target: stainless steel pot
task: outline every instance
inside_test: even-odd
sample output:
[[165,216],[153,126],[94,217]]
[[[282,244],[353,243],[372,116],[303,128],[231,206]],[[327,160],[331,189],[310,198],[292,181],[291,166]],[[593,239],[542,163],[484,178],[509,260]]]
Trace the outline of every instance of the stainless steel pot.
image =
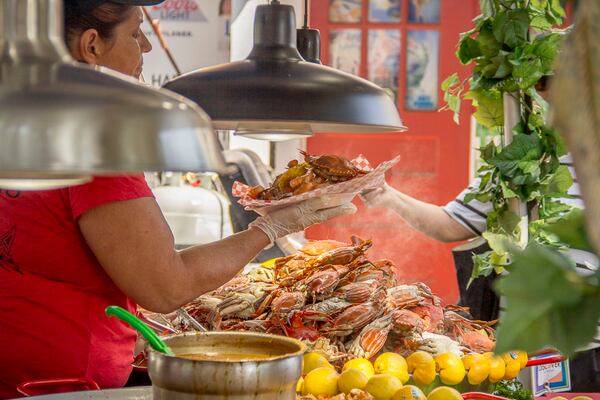
[[297,340],[280,336],[242,332],[203,332],[171,336],[164,339],[176,355],[191,354],[246,354],[250,356],[265,355],[264,359],[251,359],[239,361],[195,360],[162,354],[149,349],[148,369],[153,385],[154,400],[183,400],[200,399],[204,400],[223,399],[243,400],[248,399],[269,399],[294,400],[296,384],[302,373],[302,363],[305,346]]

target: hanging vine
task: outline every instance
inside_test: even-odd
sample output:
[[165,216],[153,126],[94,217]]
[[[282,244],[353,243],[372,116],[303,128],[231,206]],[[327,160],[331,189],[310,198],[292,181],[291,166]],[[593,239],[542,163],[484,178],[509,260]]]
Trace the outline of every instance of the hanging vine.
[[[573,261],[562,251],[570,247],[593,252],[587,238],[583,212],[562,204],[558,199],[567,197],[573,180],[568,168],[558,161],[567,152],[561,137],[546,124],[548,105],[535,88],[543,76],[551,75],[563,39],[571,29],[560,29],[565,17],[565,11],[559,0],[480,0],[482,14],[475,18],[473,29],[461,35],[458,45],[457,56],[463,64],[473,64],[473,73],[462,82],[456,73],[442,83],[447,108],[453,112],[458,124],[461,100],[470,100],[475,108],[474,116],[477,122],[499,135],[499,143],[492,141],[480,149],[482,165],[479,170],[480,184],[467,195],[466,201],[492,202],[493,208],[487,219],[487,231],[483,234],[493,251],[475,257],[472,279],[506,269],[510,272],[494,286],[506,299],[507,309],[500,321],[496,351],[502,352],[517,348],[532,351],[545,347],[554,347],[569,355],[591,342],[595,335],[600,314],[600,270],[592,268],[586,276],[578,272]],[[520,107],[519,121],[511,130],[512,141],[506,142],[503,98],[507,95],[516,100]],[[525,205],[529,220],[527,227],[528,243],[525,249],[520,242],[519,216],[508,206],[516,200]],[[579,19],[585,19],[585,10],[597,7],[595,0],[587,0],[580,6]],[[583,32],[593,32],[587,27]]]
[[[462,82],[456,73],[447,78],[442,84],[448,109],[454,112],[454,121],[459,122],[461,100],[470,100],[476,109],[474,116],[477,122],[499,135],[500,143],[490,142],[481,149],[482,167],[478,170],[481,184],[465,197],[465,201],[491,202],[494,208],[487,216],[487,230],[484,234],[493,251],[475,257],[472,279],[502,271],[510,262],[506,243],[518,243],[521,235],[519,224],[520,218],[509,206],[510,199],[517,199],[526,205],[530,220],[536,220],[528,226],[528,240],[555,247],[563,246],[555,236],[543,228],[546,224],[554,222],[564,216],[571,208],[556,200],[565,197],[573,182],[569,169],[559,163],[559,157],[567,154],[561,137],[545,123],[548,105],[535,88],[542,77],[553,74],[553,64],[566,31],[558,28],[563,22],[565,11],[558,0],[480,0],[482,14],[475,18],[473,29],[461,35],[458,45],[457,56],[463,64],[474,64],[472,74]],[[503,98],[507,94],[518,102],[520,110],[519,122],[512,128],[512,142],[505,143]]]

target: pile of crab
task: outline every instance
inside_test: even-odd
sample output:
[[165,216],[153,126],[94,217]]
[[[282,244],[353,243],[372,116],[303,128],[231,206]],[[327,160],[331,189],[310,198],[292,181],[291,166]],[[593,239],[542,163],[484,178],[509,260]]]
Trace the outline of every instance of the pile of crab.
[[365,253],[372,243],[353,237],[351,244],[327,240],[309,243],[296,254],[276,260],[273,265],[259,267],[247,274],[239,276],[217,290],[202,296],[184,308],[197,321],[211,330],[233,330],[263,332],[290,336],[305,341],[310,349],[324,351],[332,362],[342,362],[351,357],[371,357],[383,350],[407,355],[419,349],[435,354],[451,351],[458,354],[491,351],[496,344],[491,322],[475,321],[465,317],[465,310],[456,306],[442,306],[439,298],[423,283],[397,284],[394,264],[388,260],[370,261]]
[[346,181],[367,173],[359,169],[355,166],[347,159],[343,157],[335,155],[328,155],[314,156],[302,151],[301,153],[304,157],[304,163],[297,160],[292,160],[288,163],[286,171],[278,176],[276,178],[269,188],[264,188],[260,186],[253,187],[248,194],[252,199],[269,200],[279,200],[311,191],[328,185]]

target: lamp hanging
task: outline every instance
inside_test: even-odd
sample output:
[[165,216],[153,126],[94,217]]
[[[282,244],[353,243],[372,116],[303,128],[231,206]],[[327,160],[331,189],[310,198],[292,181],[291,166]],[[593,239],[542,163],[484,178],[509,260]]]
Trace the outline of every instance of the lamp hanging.
[[91,179],[91,175],[109,175],[145,171],[181,171],[224,170],[225,164],[209,118],[199,107],[190,101],[167,91],[152,89],[120,74],[107,71],[100,72],[91,67],[75,63],[69,55],[63,43],[62,0],[1,0],[0,5],[0,187],[16,189],[48,189],[82,183]]
[[297,51],[294,7],[274,1],[270,4],[257,6],[254,28],[254,46],[248,57],[244,60],[201,69],[181,76],[167,83],[164,87],[187,97],[198,103],[210,116],[216,129],[235,131],[238,135],[261,137],[265,134],[276,135],[281,134],[306,136],[319,132],[373,133],[406,131],[392,98],[381,88],[366,80],[329,67],[305,61]]

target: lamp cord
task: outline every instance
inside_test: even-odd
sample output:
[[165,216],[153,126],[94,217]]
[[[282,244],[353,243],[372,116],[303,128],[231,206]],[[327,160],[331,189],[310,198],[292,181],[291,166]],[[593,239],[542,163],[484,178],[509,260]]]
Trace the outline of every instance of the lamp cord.
[[309,10],[308,12],[309,6],[309,2],[310,1],[306,0],[304,2],[304,24],[303,29],[307,29],[308,27],[308,22]]

